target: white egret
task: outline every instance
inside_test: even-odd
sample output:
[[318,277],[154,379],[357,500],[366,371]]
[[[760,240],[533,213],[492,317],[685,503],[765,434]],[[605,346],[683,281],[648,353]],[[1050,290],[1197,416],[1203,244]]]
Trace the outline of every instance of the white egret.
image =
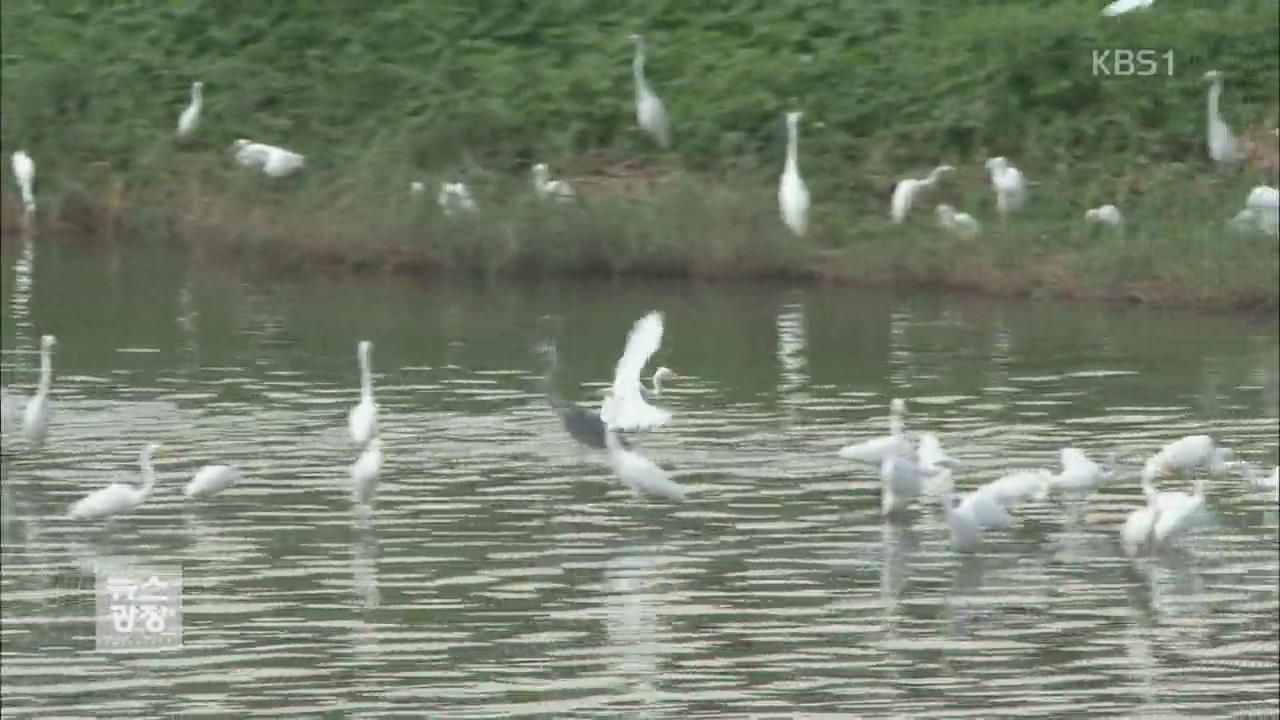
[[1211,473],[1218,475],[1226,471],[1226,462],[1231,459],[1232,451],[1225,448],[1216,448],[1213,439],[1207,435],[1193,435],[1171,442],[1146,461],[1142,475],[1144,482],[1150,482],[1160,476],[1179,472],[1193,473],[1196,469],[1203,466],[1208,468]]
[[140,488],[126,482],[117,482],[100,489],[73,503],[69,508],[68,515],[69,519],[90,519],[106,517],[129,511],[142,503],[150,493],[156,481],[152,466],[152,457],[160,451],[161,445],[149,442],[142,450],[140,460],[142,483]]
[[1197,476],[1193,481],[1194,494],[1177,491],[1155,493],[1153,488],[1148,485],[1145,489],[1152,495],[1158,511],[1151,529],[1151,538],[1155,544],[1165,544],[1201,525],[1207,516],[1205,509],[1205,476]]
[[191,102],[180,115],[177,126],[177,136],[181,139],[185,139],[193,134],[199,123],[202,104],[202,94],[203,82],[197,81],[191,85]]
[[939,439],[932,433],[926,432],[919,435],[917,443],[917,458],[922,469],[929,473],[937,473],[943,470],[952,468],[955,464],[955,460],[943,450]]
[[882,516],[900,511],[906,508],[914,498],[922,494],[924,490],[924,480],[932,474],[900,452],[895,452],[888,455],[881,463],[880,470],[882,501]]
[[668,422],[671,417],[670,412],[649,404],[643,396],[640,375],[644,366],[661,345],[663,330],[663,314],[654,310],[637,321],[629,332],[624,352],[616,365],[614,382],[600,409],[600,417],[611,431],[640,431],[656,428]]
[[410,181],[410,195],[413,197],[417,197],[423,195],[426,190],[425,185],[422,181]]
[[1046,470],[1041,470],[1015,472],[989,482],[975,490],[973,494],[995,503],[1004,508],[1009,508],[1026,501],[1043,501],[1047,496],[1052,475]]
[[662,381],[670,379],[678,379],[680,376],[669,368],[663,366],[656,369],[651,378],[652,390],[648,393],[654,398],[660,397],[662,393]]
[[53,335],[44,335],[41,339],[41,373],[36,392],[28,401],[23,416],[23,434],[26,440],[35,447],[42,445],[47,436],[49,422],[52,412],[50,396],[52,377],[52,352],[57,340]]
[[452,216],[457,210],[472,212],[478,208],[468,187],[462,181],[457,182],[443,182],[437,197],[437,202],[443,213],[447,216]]
[[1085,218],[1086,222],[1097,222],[1117,229],[1123,225],[1123,218],[1118,208],[1112,204],[1103,204],[1105,205],[1090,209],[1085,212]]
[[1243,160],[1240,144],[1222,118],[1219,109],[1219,102],[1223,86],[1223,74],[1216,70],[1210,70],[1203,77],[1211,83],[1207,96],[1207,142],[1210,157],[1222,168],[1233,165]]
[[1143,488],[1146,501],[1145,505],[1135,509],[1130,512],[1120,530],[1122,542],[1125,550],[1130,554],[1135,554],[1139,549],[1151,546],[1153,529],[1159,516],[1159,510],[1154,489],[1144,482]]
[[7,434],[9,427],[13,421],[13,414],[16,408],[16,403],[11,400],[7,392],[2,388],[0,388],[0,434]]
[[374,437],[368,443],[359,457],[350,467],[350,477],[353,502],[368,505],[372,504],[383,462],[382,443],[380,438]]
[[1141,9],[1145,10],[1150,8],[1155,0],[1115,0],[1102,9],[1101,15],[1105,16],[1117,16]]
[[265,174],[274,178],[287,176],[303,168],[305,164],[305,156],[279,147],[253,142],[247,139],[242,138],[236,140],[233,146],[235,160],[242,166],[261,170]]
[[11,165],[13,174],[18,185],[20,195],[25,210],[29,212],[34,211],[36,207],[36,203],[34,195],[35,165],[31,157],[23,150],[16,150],[11,157]]
[[1062,471],[1050,478],[1049,485],[1051,490],[1074,494],[1087,494],[1114,478],[1116,470],[1116,458],[1113,453],[1109,459],[1108,468],[1105,470],[1096,463],[1088,459],[1084,452],[1076,448],[1063,448],[1060,452]]
[[906,452],[902,417],[906,411],[905,401],[899,398],[893,398],[890,403],[889,416],[889,435],[876,438],[844,446],[836,453],[843,459],[880,466],[884,460],[892,455]]
[[562,202],[572,202],[576,196],[570,184],[566,181],[561,179],[551,180],[547,164],[539,163],[532,168],[533,182],[534,187],[539,197],[552,199]]
[[979,233],[982,226],[970,215],[963,212],[957,212],[951,205],[941,204],[935,208],[939,226],[948,231],[965,239],[974,239]]
[[630,37],[634,45],[635,52],[632,65],[635,87],[636,116],[638,125],[655,139],[659,146],[665,149],[670,146],[670,129],[669,120],[663,102],[652,90],[646,80],[644,72],[645,46],[642,36],[633,33]]
[[996,206],[1003,222],[1007,223],[1008,215],[1021,209],[1025,205],[1027,197],[1026,182],[1023,174],[1003,157],[994,157],[987,160],[985,165],[990,175],[992,186],[996,194]]
[[666,472],[647,458],[624,445],[618,433],[611,429],[605,429],[605,441],[609,462],[616,475],[637,494],[644,493],[661,496],[678,501],[684,500],[685,489],[670,478]]
[[1247,213],[1253,222],[1259,230],[1273,234],[1280,232],[1280,189],[1268,186],[1256,186],[1250,192],[1246,200],[1246,207],[1242,214]]
[[917,195],[933,187],[943,174],[955,170],[951,165],[941,165],[933,169],[926,178],[921,179],[907,178],[898,182],[893,193],[891,203],[891,217],[895,223],[901,223],[909,212]]
[[963,552],[974,551],[981,543],[983,528],[1004,528],[1013,525],[1014,520],[1003,506],[994,500],[990,495],[976,491],[968,493],[956,502],[952,488],[946,486],[941,495],[945,517],[948,524],[953,549]]
[[188,498],[199,498],[208,497],[227,489],[239,482],[242,477],[240,470],[232,466],[226,465],[205,465],[199,469],[187,485],[183,494]]
[[378,434],[377,405],[374,399],[370,365],[370,353],[372,349],[372,342],[365,340],[358,342],[357,351],[360,374],[361,396],[360,402],[349,410],[348,423],[350,434],[354,443],[358,446],[365,446]]
[[800,174],[798,163],[798,124],[804,113],[793,111],[785,114],[788,134],[788,139],[783,172],[780,177],[779,183],[778,198],[782,220],[796,236],[802,237],[807,233],[810,198],[808,190]]

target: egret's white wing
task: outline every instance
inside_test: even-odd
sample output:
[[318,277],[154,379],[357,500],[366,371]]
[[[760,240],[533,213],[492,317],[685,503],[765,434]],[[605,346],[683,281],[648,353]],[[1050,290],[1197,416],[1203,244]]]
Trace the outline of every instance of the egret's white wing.
[[1153,3],[1153,0],[1116,0],[1102,9],[1102,15],[1107,16],[1116,16],[1130,12],[1137,9],[1148,7]]
[[640,376],[649,359],[660,347],[663,333],[663,317],[661,312],[653,311],[638,320],[629,332],[624,352],[616,365],[614,385],[614,393],[633,392],[639,394]]
[[1077,448],[1062,448],[1060,451],[1060,461],[1064,471],[1087,466],[1091,466],[1094,464],[1087,457],[1083,451]]

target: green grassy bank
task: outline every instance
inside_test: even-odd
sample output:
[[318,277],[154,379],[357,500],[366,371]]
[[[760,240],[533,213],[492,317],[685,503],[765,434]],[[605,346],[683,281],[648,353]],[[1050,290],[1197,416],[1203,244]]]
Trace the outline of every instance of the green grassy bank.
[[[641,2],[456,3],[434,0],[203,3],[180,0],[93,2],[7,0],[0,9],[3,62],[0,143],[6,153],[23,146],[38,162],[39,225],[89,238],[181,239],[279,267],[331,266],[407,272],[654,273],[717,277],[789,275],[843,281],[954,286],[999,293],[1035,293],[1230,307],[1278,307],[1280,265],[1275,238],[1223,232],[1253,185],[1272,182],[1266,152],[1274,153],[1280,64],[1280,11],[1275,0],[1182,2],[1119,18],[1102,18],[1100,1],[980,2]],[[892,183],[945,162],[960,169],[927,198],[974,214],[987,228],[974,242],[944,236],[925,210],[900,227],[887,220]],[[777,219],[775,192],[784,141],[781,113],[791,107],[804,109],[800,163],[814,200],[811,237],[794,240]],[[1203,73],[1210,68],[1226,73],[1223,115],[1255,152],[1243,172],[1220,176],[1206,158]],[[672,115],[674,146],[664,153],[635,128],[627,34],[638,30],[649,40],[648,76]],[[981,160],[996,153],[1010,157],[1033,183],[1028,207],[1005,233],[999,230]],[[236,168],[227,149],[237,136],[282,145],[308,156],[304,174],[275,183]],[[1093,50],[1148,48],[1173,54],[1154,77],[1095,76]],[[566,207],[540,205],[532,196],[527,169],[540,160],[574,183],[584,202]],[[443,218],[432,201],[440,179],[465,178],[482,208],[474,217]],[[193,142],[175,144],[172,128],[195,79],[206,82],[204,119]],[[1101,232],[1082,223],[1084,209],[1108,202],[1121,206],[1127,220],[1124,233]],[[409,198],[411,179],[426,181],[428,198]],[[5,194],[5,225],[17,222],[11,192]]]

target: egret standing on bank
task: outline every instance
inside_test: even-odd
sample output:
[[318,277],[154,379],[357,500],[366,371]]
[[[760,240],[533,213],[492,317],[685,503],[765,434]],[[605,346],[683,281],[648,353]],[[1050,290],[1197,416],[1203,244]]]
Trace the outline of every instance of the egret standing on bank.
[[186,139],[194,133],[199,123],[202,104],[202,90],[203,84],[200,80],[191,85],[191,102],[180,115],[177,126],[177,136],[181,139]]
[[30,212],[35,211],[36,203],[33,190],[35,175],[35,164],[31,157],[23,150],[16,150],[11,157],[11,164],[13,173],[18,186],[20,195],[25,211]]
[[943,174],[954,170],[953,166],[943,165],[933,169],[925,179],[906,178],[898,182],[893,193],[891,203],[891,217],[895,223],[901,223],[909,212],[917,195],[933,187]]
[[987,160],[986,167],[989,172],[992,186],[996,194],[996,206],[1003,222],[1007,227],[1008,215],[1021,209],[1026,204],[1026,182],[1023,174],[1003,157],[994,157]]
[[575,198],[575,193],[568,182],[561,179],[551,180],[548,165],[544,163],[539,163],[532,168],[533,182],[535,190],[540,198],[556,200],[562,202],[572,202]]
[[1215,69],[1204,74],[1204,79],[1211,83],[1207,96],[1207,140],[1209,155],[1217,163],[1220,169],[1232,167],[1244,159],[1238,142],[1221,116],[1219,109],[1219,102],[1223,87],[1223,74]]
[[645,54],[645,45],[642,36],[633,33],[630,37],[634,45],[635,52],[632,65],[635,87],[636,116],[639,126],[653,137],[663,150],[670,146],[670,133],[669,120],[663,102],[652,90],[646,80],[644,72]]
[[810,201],[809,193],[800,173],[798,165],[798,124],[803,114],[797,110],[785,114],[788,134],[788,139],[784,167],[779,183],[778,197],[782,220],[796,236],[803,237],[807,232]]

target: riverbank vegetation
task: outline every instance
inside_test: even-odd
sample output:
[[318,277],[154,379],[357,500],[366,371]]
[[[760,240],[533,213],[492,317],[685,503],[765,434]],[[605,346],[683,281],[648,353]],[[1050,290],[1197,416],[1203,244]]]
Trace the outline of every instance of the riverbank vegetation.
[[[174,1],[65,4],[12,0],[0,7],[4,57],[0,141],[6,154],[23,147],[37,160],[38,222],[44,234],[121,240],[174,238],[280,268],[327,266],[406,272],[661,274],[721,277],[783,276],[1214,306],[1278,307],[1280,263],[1274,236],[1224,230],[1253,185],[1273,183],[1280,32],[1275,0],[1182,3],[1117,18],[1102,18],[1094,1],[903,3],[880,0],[827,4],[801,2],[684,4],[566,2],[467,7],[441,0],[227,4]],[[778,220],[775,194],[784,141],[782,112],[803,108],[800,165],[814,199],[811,235],[796,240]],[[673,147],[664,153],[635,127],[629,33],[646,33],[649,79],[672,115]],[[1244,170],[1220,174],[1206,156],[1204,71],[1224,72],[1223,114],[1250,152]],[[1008,156],[1032,181],[1027,208],[1000,229],[982,161],[991,154]],[[307,155],[305,171],[274,181],[235,165],[228,148],[238,136],[279,145]],[[943,163],[957,167],[901,226],[888,221],[892,184]],[[1154,49],[1173,58],[1150,76],[1098,75],[1093,55],[1106,48]],[[573,183],[582,201],[568,206],[537,201],[528,174],[537,161]],[[434,205],[440,181],[464,178],[476,196],[480,212],[445,218]],[[931,208],[942,201],[977,216],[985,230],[972,241],[948,236],[936,227]],[[203,121],[190,141],[176,142],[173,129],[193,80],[205,82]],[[1123,230],[1085,225],[1085,209],[1114,202],[1126,215]],[[6,226],[19,217],[11,191],[4,196]],[[427,184],[425,196],[409,196],[413,179]]]

